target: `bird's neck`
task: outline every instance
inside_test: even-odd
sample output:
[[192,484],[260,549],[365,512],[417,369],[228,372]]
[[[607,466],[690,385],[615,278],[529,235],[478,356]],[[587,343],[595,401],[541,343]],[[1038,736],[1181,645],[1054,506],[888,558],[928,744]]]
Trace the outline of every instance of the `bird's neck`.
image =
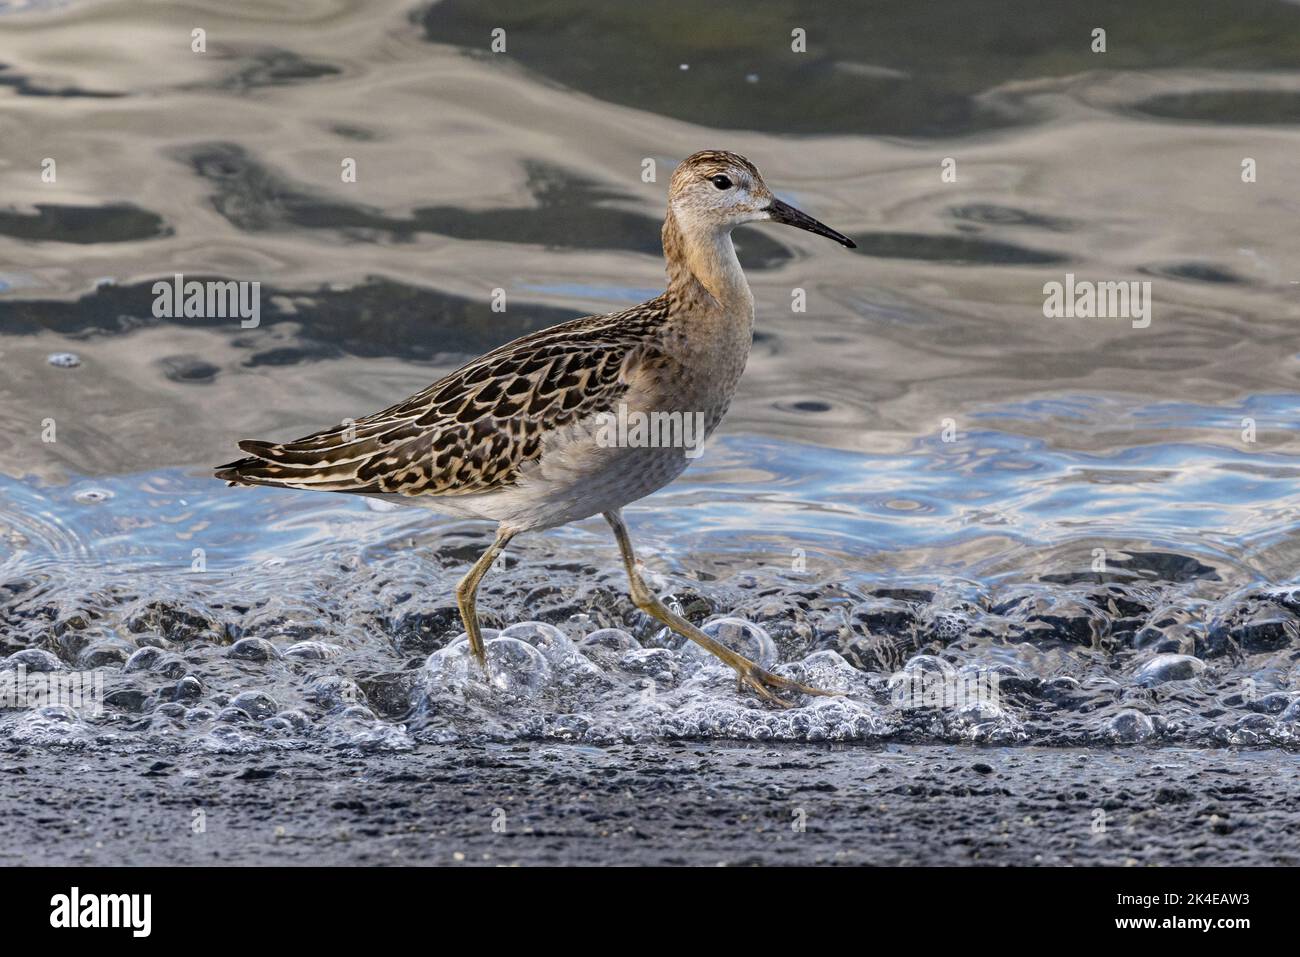
[[667,265],[669,298],[683,307],[709,306],[727,313],[743,313],[752,318],[753,300],[746,278],[738,260],[729,230],[717,229],[684,229],[675,212],[670,207],[662,231],[664,252]]

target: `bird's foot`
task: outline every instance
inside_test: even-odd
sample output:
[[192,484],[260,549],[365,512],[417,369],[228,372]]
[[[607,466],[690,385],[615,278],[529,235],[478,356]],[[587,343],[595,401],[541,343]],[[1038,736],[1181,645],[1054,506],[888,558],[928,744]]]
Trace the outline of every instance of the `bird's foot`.
[[840,692],[827,691],[806,685],[775,674],[754,663],[742,658],[743,664],[733,665],[737,672],[739,692],[747,686],[768,702],[782,708],[792,708],[794,704],[777,696],[772,689],[786,690],[814,696],[841,696]]

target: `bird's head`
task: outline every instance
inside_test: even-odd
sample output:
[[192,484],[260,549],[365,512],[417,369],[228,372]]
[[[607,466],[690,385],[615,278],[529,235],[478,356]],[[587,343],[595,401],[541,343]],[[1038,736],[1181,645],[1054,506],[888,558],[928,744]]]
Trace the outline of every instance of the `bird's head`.
[[754,165],[742,155],[728,151],[704,150],[687,157],[674,171],[669,191],[669,207],[683,228],[689,232],[727,232],[744,223],[768,221],[789,225],[828,237],[849,248],[856,247],[852,240],[775,197]]

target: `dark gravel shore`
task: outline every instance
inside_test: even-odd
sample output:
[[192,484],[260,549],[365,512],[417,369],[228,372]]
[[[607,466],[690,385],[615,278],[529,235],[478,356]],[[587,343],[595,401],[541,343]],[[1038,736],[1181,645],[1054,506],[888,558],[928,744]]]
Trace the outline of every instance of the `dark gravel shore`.
[[682,742],[605,748],[562,746],[424,747],[404,755],[297,752],[251,757],[137,754],[19,749],[0,752],[0,864],[190,865],[335,864],[720,864],[1251,865],[1300,863],[1300,777],[1295,756],[1275,751],[1127,749],[1081,751],[1045,748],[749,746]]

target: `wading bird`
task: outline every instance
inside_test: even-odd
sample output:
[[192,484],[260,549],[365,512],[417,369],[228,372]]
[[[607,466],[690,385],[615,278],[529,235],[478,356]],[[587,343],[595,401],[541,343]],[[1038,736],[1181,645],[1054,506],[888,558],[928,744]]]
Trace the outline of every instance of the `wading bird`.
[[754,165],[736,153],[710,150],[692,154],[674,170],[662,236],[669,285],[662,295],[622,312],[572,320],[512,341],[464,365],[417,394],[378,413],[289,442],[240,441],[248,457],[217,468],[216,477],[235,483],[395,497],[453,514],[497,522],[496,538],[460,582],[455,592],[471,650],[483,668],[487,662],[474,602],[482,578],[513,536],[602,514],[614,530],[637,608],[706,649],[737,671],[739,682],[774,704],[787,705],[772,689],[814,694],[824,693],[768,671],[716,641],[664,605],[641,578],[621,508],[672,482],[690,463],[687,447],[607,442],[609,417],[671,413],[702,422],[705,436],[713,431],[729,406],[750,351],[755,305],[731,239],[732,229],[746,223],[768,221],[798,227],[853,248],[852,240],[774,197]]

